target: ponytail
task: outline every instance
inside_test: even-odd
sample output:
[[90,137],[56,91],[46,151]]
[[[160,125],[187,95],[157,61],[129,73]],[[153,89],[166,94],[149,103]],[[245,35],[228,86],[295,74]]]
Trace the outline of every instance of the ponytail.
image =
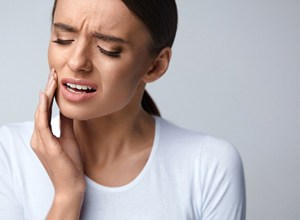
[[150,114],[155,116],[159,116],[160,117],[161,115],[156,105],[151,97],[147,91],[145,89],[142,99],[142,106],[145,111]]

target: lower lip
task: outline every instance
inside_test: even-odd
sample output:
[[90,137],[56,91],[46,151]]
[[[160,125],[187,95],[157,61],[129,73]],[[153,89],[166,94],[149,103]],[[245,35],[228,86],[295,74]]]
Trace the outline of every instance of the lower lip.
[[67,86],[62,85],[62,94],[65,99],[72,102],[77,102],[77,103],[86,101],[90,99],[94,96],[96,95],[97,91],[90,93],[81,92],[77,93],[69,90]]

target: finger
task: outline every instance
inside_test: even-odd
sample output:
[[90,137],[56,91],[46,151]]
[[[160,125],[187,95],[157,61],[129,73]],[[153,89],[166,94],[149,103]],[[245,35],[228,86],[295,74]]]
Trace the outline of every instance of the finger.
[[69,138],[74,139],[75,137],[73,125],[73,119],[71,119],[65,116],[60,112],[60,120],[61,136],[63,138]]
[[40,137],[38,128],[39,116],[40,109],[41,103],[41,99],[39,96],[39,102],[36,109],[34,116],[34,124],[33,133],[31,138],[31,142],[30,143],[32,148],[34,152],[39,151],[39,148],[43,148],[41,144],[40,143]]
[[44,167],[51,179],[52,174],[53,175],[48,164],[46,158],[45,160],[46,155],[44,147],[42,142],[38,133],[37,125],[35,125],[34,131],[32,136],[31,139],[30,144],[33,151],[40,161]]
[[[39,118],[39,114],[40,110],[39,112],[41,99],[39,96],[39,101],[34,117],[34,127],[33,136],[31,136],[36,138],[36,141],[39,136],[38,125]],[[41,97],[41,94],[40,95]]]
[[38,126],[39,118],[39,112],[41,105],[41,100],[38,105],[37,109],[35,113],[34,129],[33,132],[30,143],[31,147],[33,151],[40,161],[44,167],[48,174],[50,178],[53,176],[53,173],[52,173],[45,157],[46,157],[46,155],[44,147],[42,141],[40,137]]
[[62,149],[58,143],[50,128],[49,122],[48,119],[48,110],[47,106],[48,102],[47,97],[44,93],[41,93],[40,98],[40,103],[38,117],[37,125],[39,134],[44,147],[46,153],[53,155],[59,155],[62,153]]
[[[41,140],[40,139],[35,143],[31,145],[33,146],[37,146],[39,147],[34,147],[32,148],[35,154],[38,158],[44,167],[46,171],[50,177],[50,179],[52,175],[53,177],[53,174],[50,168],[50,165],[49,167],[46,157],[47,159],[47,155],[43,146],[43,144]],[[33,140],[32,142],[34,142]]]
[[45,93],[48,98],[48,100],[50,100],[48,104],[49,110],[52,106],[54,96],[57,86],[57,75],[52,68],[51,73],[51,74],[49,82],[46,91],[45,89]]
[[47,83],[45,89],[45,91],[48,89],[51,83],[53,73],[53,69],[52,67],[48,75]]
[[53,102],[54,98],[54,96],[57,86],[57,77],[55,72],[53,68],[51,69],[50,78],[48,82],[48,86],[46,90],[45,91],[46,97],[47,95],[48,105],[48,118],[50,130],[52,130],[51,125],[52,109]]

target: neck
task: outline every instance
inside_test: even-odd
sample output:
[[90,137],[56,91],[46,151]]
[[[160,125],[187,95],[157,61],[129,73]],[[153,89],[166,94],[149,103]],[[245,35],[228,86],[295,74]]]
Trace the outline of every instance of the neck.
[[154,134],[154,121],[152,117],[141,109],[136,112],[131,112],[119,113],[86,121],[74,121],[74,131],[82,153],[83,161],[86,164],[104,164],[115,160],[116,158],[131,154],[142,150],[147,147],[152,146]]

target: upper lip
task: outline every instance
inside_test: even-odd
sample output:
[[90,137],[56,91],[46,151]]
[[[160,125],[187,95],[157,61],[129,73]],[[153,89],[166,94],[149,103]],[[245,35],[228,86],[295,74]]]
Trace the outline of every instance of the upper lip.
[[63,85],[67,85],[65,84],[69,83],[83,86],[87,86],[92,87],[93,90],[97,90],[97,85],[88,80],[84,79],[80,79],[68,78],[64,78],[61,80],[61,84]]

